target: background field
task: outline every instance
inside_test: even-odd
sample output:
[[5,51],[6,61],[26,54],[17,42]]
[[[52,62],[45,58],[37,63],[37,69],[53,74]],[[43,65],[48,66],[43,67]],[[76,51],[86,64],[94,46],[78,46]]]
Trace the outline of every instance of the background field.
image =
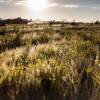
[[50,23],[25,24],[13,24],[2,26],[0,28],[0,100],[100,100],[100,24],[96,23],[66,23],[62,22],[58,23],[48,22]]

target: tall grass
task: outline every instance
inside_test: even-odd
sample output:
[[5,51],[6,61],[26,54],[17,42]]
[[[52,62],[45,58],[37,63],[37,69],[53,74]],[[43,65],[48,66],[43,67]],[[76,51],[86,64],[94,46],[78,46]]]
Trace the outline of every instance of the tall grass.
[[[99,41],[100,43],[99,34],[100,30],[97,28],[98,31],[96,31],[96,27],[90,28],[93,27],[89,25],[86,29],[83,23],[84,27],[80,28],[80,26],[74,26],[76,25],[71,26],[71,28],[65,24],[64,25],[64,26],[59,29],[55,30],[53,25],[46,29],[44,25],[42,30],[37,31],[32,29],[36,27],[33,25],[25,25],[13,26],[13,27],[15,31],[11,32],[5,32],[5,34],[1,34],[0,37],[0,100],[52,100],[99,100],[100,96],[100,74],[99,70],[100,64],[100,46]],[[9,25],[9,31],[11,27]],[[42,27],[38,25],[38,27],[40,27],[41,28]]]

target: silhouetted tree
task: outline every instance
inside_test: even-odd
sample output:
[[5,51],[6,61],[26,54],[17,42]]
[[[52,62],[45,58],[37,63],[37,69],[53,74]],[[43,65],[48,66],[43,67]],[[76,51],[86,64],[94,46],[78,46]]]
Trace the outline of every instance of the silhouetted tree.
[[26,24],[30,21],[26,19],[23,19],[20,17],[13,19],[4,19],[6,20],[0,19],[0,26],[4,26],[6,24]]

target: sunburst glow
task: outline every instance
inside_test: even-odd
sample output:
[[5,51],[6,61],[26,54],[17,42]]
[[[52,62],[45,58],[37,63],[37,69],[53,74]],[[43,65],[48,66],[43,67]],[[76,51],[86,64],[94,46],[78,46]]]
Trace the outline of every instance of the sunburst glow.
[[36,11],[40,11],[45,9],[47,5],[47,0],[28,0],[28,6],[31,7],[32,10]]

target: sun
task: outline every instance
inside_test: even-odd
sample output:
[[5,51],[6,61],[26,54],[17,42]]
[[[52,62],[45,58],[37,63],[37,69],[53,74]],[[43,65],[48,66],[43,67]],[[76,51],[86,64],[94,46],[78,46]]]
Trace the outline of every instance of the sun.
[[47,4],[47,0],[28,0],[28,5],[32,10],[36,11],[40,11],[46,8]]

